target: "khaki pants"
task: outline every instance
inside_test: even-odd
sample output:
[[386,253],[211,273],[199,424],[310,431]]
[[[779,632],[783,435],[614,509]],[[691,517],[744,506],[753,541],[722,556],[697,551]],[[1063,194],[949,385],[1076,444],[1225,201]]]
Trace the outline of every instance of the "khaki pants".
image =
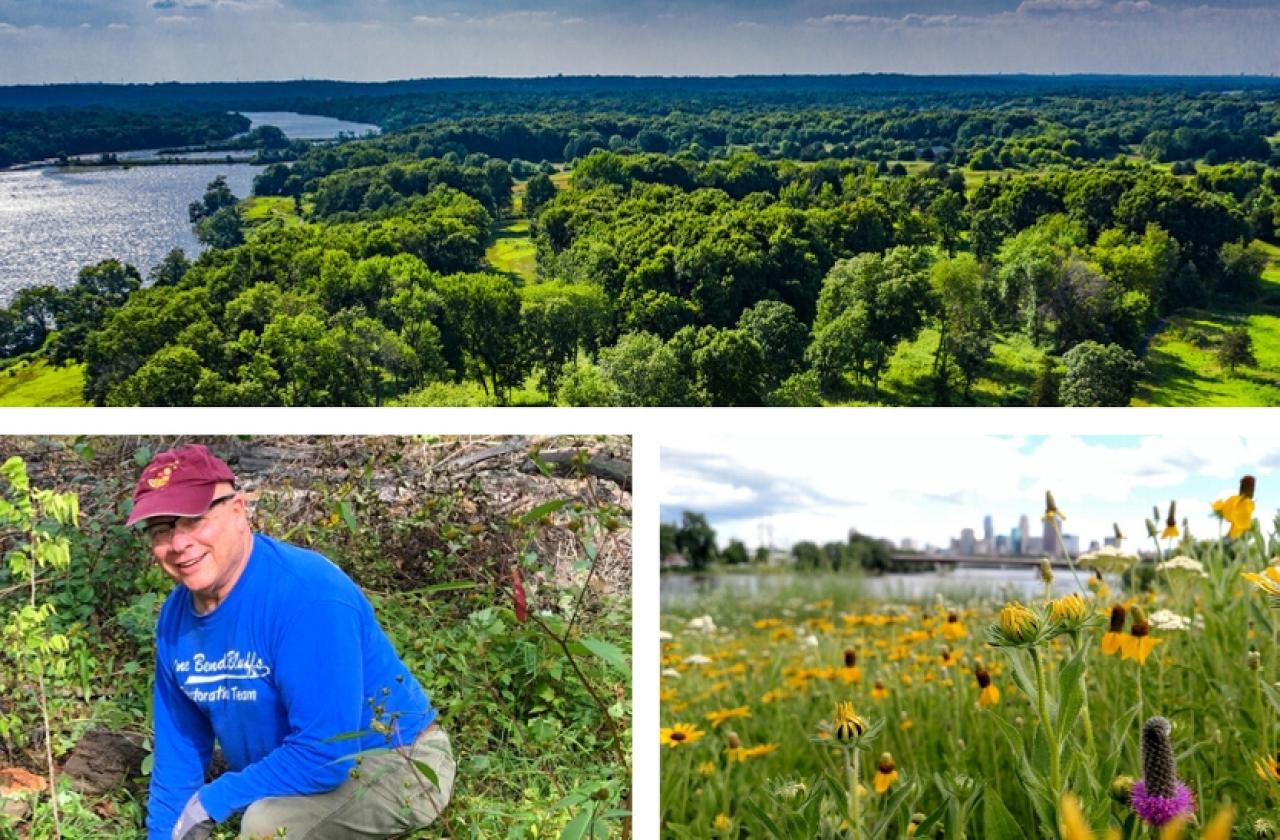
[[[342,840],[346,838],[383,838],[430,825],[449,801],[452,792],[456,766],[447,734],[437,726],[420,735],[411,748],[365,757],[360,764],[358,777],[348,779],[333,791],[317,795],[264,798],[253,803],[245,812],[241,824],[240,840],[283,837],[293,840]],[[437,774],[439,786],[432,784],[418,771],[412,762],[423,762]]]

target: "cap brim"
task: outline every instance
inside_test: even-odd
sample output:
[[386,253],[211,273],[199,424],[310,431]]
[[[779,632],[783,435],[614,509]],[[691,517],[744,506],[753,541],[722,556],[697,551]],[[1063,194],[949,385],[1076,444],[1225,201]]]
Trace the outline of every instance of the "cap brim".
[[150,493],[140,500],[136,502],[126,521],[126,526],[130,526],[150,518],[161,516],[193,517],[202,515],[208,511],[217,483],[171,487]]

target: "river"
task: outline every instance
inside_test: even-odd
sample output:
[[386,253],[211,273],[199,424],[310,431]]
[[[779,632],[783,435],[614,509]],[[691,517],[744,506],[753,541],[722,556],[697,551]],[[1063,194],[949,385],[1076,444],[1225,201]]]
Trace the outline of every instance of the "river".
[[[985,597],[1029,600],[1042,594],[1044,590],[1037,568],[971,568],[913,573],[895,573],[862,578],[865,596],[886,601],[924,600],[938,593],[954,598]],[[693,609],[699,601],[722,597],[736,597],[748,600],[768,598],[792,586],[818,585],[823,577],[787,573],[728,572],[717,574],[663,574],[660,579],[660,599],[662,608]],[[1055,569],[1054,593],[1058,596],[1081,590],[1074,585],[1069,570]],[[1086,581],[1086,572],[1080,571],[1081,582]]]
[[[234,195],[243,198],[250,193],[252,182],[260,167],[223,160],[207,164],[64,169],[52,166],[0,172],[0,305],[6,305],[21,287],[39,285],[71,286],[82,266],[113,257],[134,265],[145,275],[173,248],[182,248],[190,258],[202,250],[188,221],[187,206],[201,197],[207,184],[219,175],[225,176]],[[342,132],[360,135],[374,127],[320,116],[282,112],[245,112],[254,124],[275,124],[291,138],[328,139]]]

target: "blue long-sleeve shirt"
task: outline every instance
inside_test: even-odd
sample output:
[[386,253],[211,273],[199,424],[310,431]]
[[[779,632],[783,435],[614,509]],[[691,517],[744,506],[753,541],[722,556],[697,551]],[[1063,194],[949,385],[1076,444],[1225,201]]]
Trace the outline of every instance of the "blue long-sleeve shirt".
[[[157,663],[154,696],[155,751],[147,818],[148,840],[169,840],[173,825],[194,792],[212,819],[221,821],[263,797],[314,794],[334,789],[347,778],[354,760],[338,760],[363,750],[411,743],[437,716],[418,680],[410,674],[377,621],[371,605],[347,575],[320,554],[255,533],[249,562],[229,594],[210,614],[198,615],[188,589],[178,585],[161,608],[157,626]],[[230,770],[205,786],[204,778],[216,737]],[[375,705],[384,709],[380,722],[398,714],[392,741],[370,729]],[[331,739],[355,732],[369,732],[358,738]]]

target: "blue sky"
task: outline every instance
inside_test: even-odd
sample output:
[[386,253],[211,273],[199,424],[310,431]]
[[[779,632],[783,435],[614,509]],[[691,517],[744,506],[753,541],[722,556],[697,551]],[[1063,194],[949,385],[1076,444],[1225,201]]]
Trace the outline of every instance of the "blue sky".
[[3,82],[209,80],[300,78],[384,79],[426,76],[592,74],[699,74],[895,72],[918,73],[1051,73],[1272,74],[1280,71],[1280,5],[1273,0],[732,0],[636,0],[626,3],[561,0],[557,2],[385,0],[0,0],[0,78]]
[[941,545],[968,526],[981,536],[984,514],[993,515],[995,532],[1007,534],[1025,512],[1037,535],[1047,489],[1067,516],[1064,531],[1080,535],[1082,547],[1111,534],[1113,522],[1118,522],[1125,535],[1149,546],[1143,521],[1158,504],[1163,519],[1170,501],[1176,499],[1178,519],[1188,518],[1193,535],[1216,536],[1218,526],[1209,509],[1212,501],[1235,493],[1243,473],[1258,478],[1257,507],[1267,529],[1280,501],[1280,435],[1268,438],[1231,436],[966,436],[936,437],[876,435],[739,435],[720,433],[709,436],[683,435],[662,447],[660,492],[663,522],[678,521],[683,509],[705,512],[723,545],[735,537],[754,547],[759,542],[762,523],[772,527],[773,543],[784,547],[806,538],[819,542],[844,539],[849,529],[897,541],[905,537]]

